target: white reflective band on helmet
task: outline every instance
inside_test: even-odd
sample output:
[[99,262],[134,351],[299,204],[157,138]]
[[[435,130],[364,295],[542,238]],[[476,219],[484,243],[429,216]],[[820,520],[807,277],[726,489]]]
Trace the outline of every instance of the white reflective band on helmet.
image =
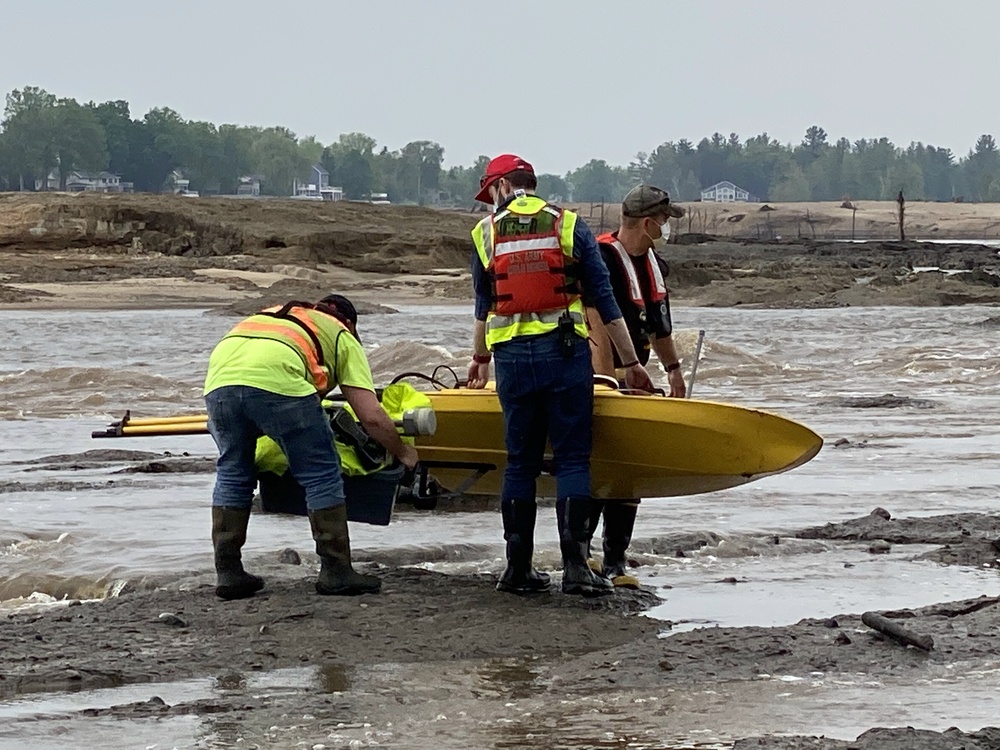
[[518,239],[504,240],[496,244],[494,252],[496,256],[517,252],[522,252],[536,250],[558,250],[562,248],[557,234],[538,238],[526,239]]

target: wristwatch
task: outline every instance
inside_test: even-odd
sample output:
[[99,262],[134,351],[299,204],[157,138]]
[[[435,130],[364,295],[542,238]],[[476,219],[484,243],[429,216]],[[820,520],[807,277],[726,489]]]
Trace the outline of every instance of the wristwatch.
[[492,355],[488,353],[484,355],[474,353],[472,358],[475,363],[480,364],[486,364],[491,363]]

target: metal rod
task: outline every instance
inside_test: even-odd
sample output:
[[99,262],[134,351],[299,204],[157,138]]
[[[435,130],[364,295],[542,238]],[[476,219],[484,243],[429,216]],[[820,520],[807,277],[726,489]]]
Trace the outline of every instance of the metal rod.
[[686,398],[691,398],[696,377],[701,351],[705,336],[705,329],[700,330],[694,355],[694,359],[687,391]]

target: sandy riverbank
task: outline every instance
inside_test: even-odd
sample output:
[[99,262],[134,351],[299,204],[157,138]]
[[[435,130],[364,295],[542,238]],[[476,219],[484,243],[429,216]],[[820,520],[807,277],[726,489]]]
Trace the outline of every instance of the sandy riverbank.
[[[863,626],[859,612],[802,621],[790,626],[698,629],[664,637],[671,625],[636,615],[659,600],[649,592],[624,592],[593,601],[553,593],[524,599],[493,592],[493,575],[445,575],[374,558],[363,565],[384,577],[383,594],[357,598],[317,597],[311,588],[316,556],[304,549],[299,556],[277,551],[248,560],[248,566],[268,577],[266,590],[251,600],[225,603],[214,598],[208,571],[148,581],[112,600],[9,614],[0,630],[0,697],[30,699],[36,693],[145,685],[156,697],[80,711],[79,716],[129,719],[198,716],[224,727],[227,738],[246,747],[294,746],[296,741],[341,746],[421,747],[420,739],[407,743],[406,726],[426,738],[428,712],[437,713],[448,736],[467,736],[471,747],[631,747],[675,747],[665,738],[697,731],[725,700],[743,701],[750,726],[791,680],[887,680],[913,685],[990,669],[1000,656],[992,635],[1000,625],[1000,598],[980,598],[882,614],[934,642],[930,651],[906,647]],[[853,521],[797,531],[777,543],[806,539],[847,540],[870,545],[874,555],[888,545],[941,545],[916,557],[946,564],[996,567],[1000,519],[993,515],[967,514],[889,521],[881,511]],[[869,731],[857,742],[777,736],[739,740],[735,748],[926,750],[997,748],[1000,729],[986,728],[974,733],[914,731],[902,728]],[[703,539],[638,540],[644,554],[683,554],[706,544]],[[299,690],[276,692],[253,688],[255,676],[299,674],[311,675]],[[167,700],[181,681],[212,679],[210,695]]]
[[[0,196],[0,308],[95,309],[217,307],[241,314],[271,303],[338,290],[371,305],[470,302],[469,233],[477,214],[410,207],[312,203],[283,200],[188,199],[171,196],[127,195],[4,194]],[[848,244],[821,239],[757,240],[696,233],[694,225],[662,254],[671,262],[671,296],[677,305],[778,307],[1000,304],[1000,261],[995,248],[975,245],[883,242]],[[945,231],[944,215],[973,211],[977,223],[985,207],[956,204],[920,204],[942,213],[938,235]],[[732,212],[727,207],[696,207],[699,211]],[[795,204],[783,216],[802,209]]]

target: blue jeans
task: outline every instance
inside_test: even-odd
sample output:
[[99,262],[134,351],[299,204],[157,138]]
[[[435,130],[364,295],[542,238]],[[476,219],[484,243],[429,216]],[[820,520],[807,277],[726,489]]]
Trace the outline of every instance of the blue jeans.
[[208,428],[218,447],[217,475],[213,495],[213,506],[250,508],[256,483],[255,451],[257,439],[264,434],[276,441],[288,460],[291,473],[305,491],[306,507],[310,510],[319,510],[345,504],[345,497],[339,457],[334,447],[331,427],[317,395],[298,397],[284,396],[248,386],[226,386],[210,392],[205,398],[208,415]]
[[547,437],[552,446],[553,468],[559,498],[590,496],[590,457],[592,446],[593,376],[589,343],[581,337],[575,337],[572,357],[564,357],[560,350],[560,333],[554,332],[538,336],[518,337],[495,347],[494,356],[497,390],[505,421],[505,438],[508,457],[501,498],[505,501],[534,499],[536,495],[536,479],[542,471]]

